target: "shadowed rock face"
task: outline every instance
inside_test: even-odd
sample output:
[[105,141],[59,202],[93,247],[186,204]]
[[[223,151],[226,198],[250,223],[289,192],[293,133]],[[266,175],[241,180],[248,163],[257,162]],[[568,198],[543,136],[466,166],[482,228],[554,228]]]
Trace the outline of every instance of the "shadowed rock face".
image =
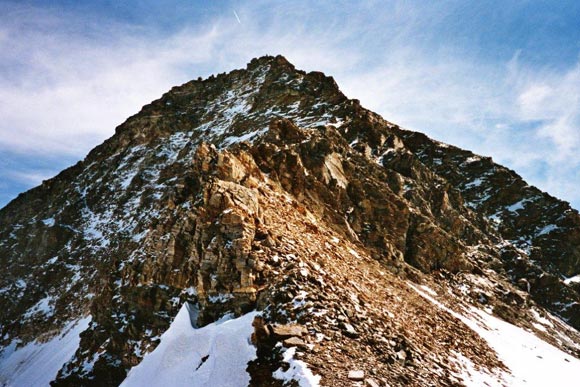
[[[280,56],[255,59],[244,69],[177,86],[119,126],[115,135],[89,153],[86,159],[14,200],[0,211],[0,259],[5,273],[0,279],[0,333],[2,347],[17,339],[25,342],[55,336],[67,322],[90,314],[93,322],[81,336],[80,350],[60,369],[55,385],[115,385],[155,346],[184,301],[198,304],[195,324],[202,327],[229,312],[241,314],[257,308],[264,314],[256,324],[258,359],[248,367],[254,385],[277,385],[272,375],[282,360],[270,331],[289,322],[300,324],[301,337],[279,339],[299,341],[305,359],[325,385],[348,383],[347,371],[361,368],[356,359],[363,358],[376,379],[396,385],[433,381],[444,386],[454,383],[452,353],[459,351],[483,368],[503,367],[492,350],[457,319],[435,308],[407,286],[409,281],[441,287],[450,303],[485,305],[506,321],[531,329],[530,310],[537,304],[580,328],[579,288],[562,280],[580,274],[580,216],[569,205],[527,185],[517,174],[485,158],[402,129],[344,97],[333,79],[317,72],[303,73]],[[553,338],[563,325],[543,333],[546,339],[572,354],[575,349]],[[574,331],[565,331],[578,344]]]

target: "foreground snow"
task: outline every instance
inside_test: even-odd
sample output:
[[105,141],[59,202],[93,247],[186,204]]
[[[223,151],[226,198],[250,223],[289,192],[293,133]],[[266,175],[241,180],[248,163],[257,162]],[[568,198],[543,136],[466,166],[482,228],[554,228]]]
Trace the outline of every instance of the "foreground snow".
[[80,342],[80,333],[87,329],[91,320],[91,316],[69,323],[63,330],[61,334],[44,343],[34,341],[20,348],[16,348],[16,342],[11,343],[0,355],[0,385],[5,386],[24,387],[33,386],[38,387],[49,386],[50,382],[56,378],[58,372],[67,361],[75,354]]
[[126,387],[134,386],[138,387],[145,386],[206,386],[235,387],[249,385],[250,377],[246,370],[248,362],[256,358],[256,349],[250,342],[250,336],[253,331],[252,322],[258,312],[252,312],[235,319],[227,316],[213,323],[198,329],[193,328],[191,321],[189,304],[185,302],[168,330],[162,335],[160,344],[154,351],[144,357],[139,365],[131,369],[127,377],[121,386]]
[[464,316],[449,309],[425,292],[412,285],[408,285],[422,296],[459,319],[483,338],[496,352],[499,358],[509,369],[509,373],[499,371],[493,374],[488,373],[481,369],[476,369],[471,361],[461,354],[457,354],[457,363],[463,370],[461,377],[468,386],[524,386],[528,387],[561,386],[577,386],[580,382],[580,361],[537,337],[532,333],[497,318],[479,309],[471,307]]

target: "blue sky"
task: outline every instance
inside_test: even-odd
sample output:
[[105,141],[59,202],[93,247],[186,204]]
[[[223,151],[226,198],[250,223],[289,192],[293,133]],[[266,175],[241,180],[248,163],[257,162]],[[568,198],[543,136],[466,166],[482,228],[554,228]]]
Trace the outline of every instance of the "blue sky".
[[68,1],[0,1],[0,206],[85,156],[88,151],[113,134],[116,126],[173,86],[198,77],[242,67],[253,57],[269,54],[283,54],[300,69],[322,71],[333,76],[347,96],[360,99],[364,106],[409,129],[421,131],[437,139],[486,155],[520,173],[528,182],[580,207],[580,2],[574,1],[370,1],[366,2],[326,1],[215,1]]

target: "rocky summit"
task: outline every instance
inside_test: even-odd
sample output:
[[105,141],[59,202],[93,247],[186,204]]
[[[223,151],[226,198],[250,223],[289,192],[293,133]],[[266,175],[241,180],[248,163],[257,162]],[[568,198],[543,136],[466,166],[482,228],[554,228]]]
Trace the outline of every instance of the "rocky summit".
[[319,72],[300,72],[282,56],[253,59],[246,68],[177,86],[117,127],[114,136],[92,150],[83,161],[11,201],[0,213],[0,386],[132,386],[155,385],[226,386],[368,386],[545,385],[572,384],[580,379],[580,215],[567,204],[528,184],[515,172],[475,154],[399,127],[344,96],[333,79]]

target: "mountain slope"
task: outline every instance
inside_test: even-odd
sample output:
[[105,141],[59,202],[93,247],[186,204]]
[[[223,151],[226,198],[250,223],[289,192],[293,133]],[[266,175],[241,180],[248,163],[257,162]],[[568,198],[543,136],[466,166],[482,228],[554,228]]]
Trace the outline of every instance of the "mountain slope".
[[[513,282],[519,283],[521,287],[531,293],[538,302],[565,318],[576,328],[580,326],[579,316],[580,304],[571,301],[575,297],[567,298],[571,291],[577,293],[580,288],[574,284],[580,262],[580,218],[577,211],[573,210],[568,203],[559,200],[526,183],[521,177],[511,170],[496,164],[489,158],[481,157],[469,152],[431,140],[419,133],[401,131],[400,133],[411,150],[422,162],[460,190],[467,206],[489,220],[492,226],[510,245],[501,247],[501,259]],[[566,288],[565,284],[572,285],[573,289]],[[523,251],[513,251],[514,246]]]
[[[115,135],[89,153],[85,160],[22,195],[0,211],[0,258],[6,274],[0,280],[1,333],[4,358],[16,344],[41,343],[59,334],[72,321],[90,318],[76,352],[60,365],[54,385],[118,385],[147,352],[153,350],[184,303],[195,305],[192,323],[197,328],[213,323],[229,313],[240,316],[258,309],[262,315],[254,320],[255,359],[247,366],[251,385],[282,385],[284,358],[291,358],[276,343],[292,347],[324,385],[349,383],[347,371],[361,369],[390,384],[447,385],[468,381],[467,370],[509,382],[509,364],[459,316],[473,315],[472,308],[484,309],[510,323],[529,330],[567,354],[580,355],[579,334],[543,308],[580,328],[579,288],[572,278],[580,273],[580,216],[568,205],[528,185],[514,173],[486,159],[402,129],[343,96],[333,79],[317,72],[303,73],[279,56],[253,59],[245,69],[177,86],[117,128]],[[299,323],[299,334],[281,335],[286,323]],[[434,306],[420,286],[427,286],[444,308]],[[565,362],[576,364],[571,355]]]

